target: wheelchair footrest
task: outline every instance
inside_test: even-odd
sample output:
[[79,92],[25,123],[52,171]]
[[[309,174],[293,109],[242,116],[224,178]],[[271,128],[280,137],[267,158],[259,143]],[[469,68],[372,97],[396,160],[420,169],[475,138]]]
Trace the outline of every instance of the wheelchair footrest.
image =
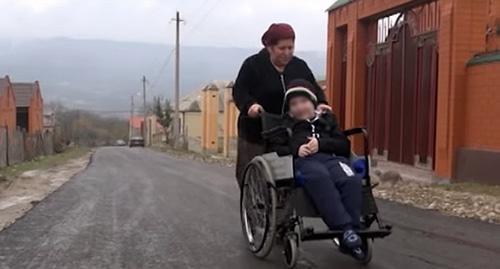
[[[343,231],[339,230],[333,231],[328,231],[316,233],[310,232],[303,233],[301,237],[301,241],[323,240],[327,240],[337,238],[341,238],[343,235]],[[378,238],[383,238],[391,234],[391,229],[384,228],[377,230],[362,230],[357,232],[361,238],[371,238],[369,239]]]

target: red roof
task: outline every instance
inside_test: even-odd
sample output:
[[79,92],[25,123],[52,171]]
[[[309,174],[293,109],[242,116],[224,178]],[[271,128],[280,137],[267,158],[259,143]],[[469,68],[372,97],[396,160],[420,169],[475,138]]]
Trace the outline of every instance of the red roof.
[[[132,126],[132,128],[141,129],[141,127],[144,121],[144,117],[142,116],[135,116],[131,118],[129,118],[129,122]],[[157,129],[162,130],[163,128],[157,121],[156,125]]]
[[142,117],[136,116],[129,118],[129,124],[131,124],[132,128],[135,128],[140,129],[142,124],[144,120],[144,118]]

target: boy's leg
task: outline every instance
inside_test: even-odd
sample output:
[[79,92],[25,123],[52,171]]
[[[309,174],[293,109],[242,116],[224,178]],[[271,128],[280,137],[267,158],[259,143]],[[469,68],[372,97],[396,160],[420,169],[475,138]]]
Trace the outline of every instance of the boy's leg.
[[354,228],[359,228],[362,203],[362,181],[360,177],[354,174],[354,171],[350,167],[350,162],[346,158],[336,157],[332,157],[326,164],[331,176],[330,178],[337,188],[341,198],[343,206],[350,216],[352,220],[352,224]]
[[306,193],[310,198],[319,212],[324,221],[331,230],[342,229],[347,225],[351,225],[352,219],[346,210],[343,205],[341,196],[334,183],[330,178],[330,174],[324,163],[313,157],[302,158],[296,159],[296,168],[300,174],[300,176],[304,178],[304,188]]

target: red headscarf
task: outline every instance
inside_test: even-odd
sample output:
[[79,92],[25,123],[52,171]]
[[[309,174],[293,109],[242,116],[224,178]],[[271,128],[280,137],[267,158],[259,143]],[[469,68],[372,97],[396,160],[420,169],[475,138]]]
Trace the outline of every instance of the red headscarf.
[[266,46],[270,46],[275,45],[281,40],[287,39],[291,39],[295,40],[295,34],[293,29],[289,24],[283,23],[275,23],[270,25],[269,29],[264,33],[261,40],[263,45]]

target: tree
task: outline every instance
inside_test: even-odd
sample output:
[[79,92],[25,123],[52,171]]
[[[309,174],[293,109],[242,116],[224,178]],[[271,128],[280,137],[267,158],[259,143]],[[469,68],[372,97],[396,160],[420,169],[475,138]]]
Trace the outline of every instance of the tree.
[[164,104],[162,104],[162,98],[160,97],[154,97],[154,103],[153,110],[155,115],[156,115],[158,123],[162,126],[168,142],[168,129],[169,129],[172,122],[172,108],[170,104],[170,100],[168,99],[165,100]]
[[62,143],[66,143],[73,142],[80,145],[92,146],[109,145],[113,143],[118,139],[126,140],[128,136],[128,121],[124,118],[107,117],[88,111],[67,108],[59,104],[54,104],[50,107],[57,108],[56,117],[57,134]]

